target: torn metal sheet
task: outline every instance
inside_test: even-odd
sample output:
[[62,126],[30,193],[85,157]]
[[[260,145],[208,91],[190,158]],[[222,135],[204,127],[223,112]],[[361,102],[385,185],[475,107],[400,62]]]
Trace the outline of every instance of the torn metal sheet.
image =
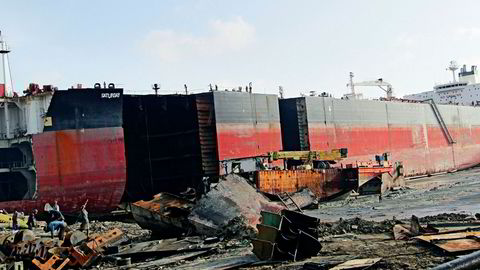
[[202,251],[198,251],[190,252],[180,255],[174,255],[159,259],[147,262],[143,262],[135,263],[130,265],[122,266],[118,266],[111,268],[106,268],[103,270],[133,269],[131,268],[140,269],[146,269],[146,268],[150,269],[155,267],[156,268],[166,265],[175,263],[180,261],[189,260],[205,255],[211,251],[209,250],[206,250]]
[[120,252],[113,255],[123,257],[134,257],[160,255],[167,255],[186,252],[199,251],[206,250],[210,249],[216,245],[216,243],[209,244],[205,244],[203,240],[199,237],[189,237],[184,239],[166,239],[150,241],[140,243],[132,244],[126,246],[120,247]]
[[190,201],[169,193],[160,193],[155,195],[153,200],[147,201],[142,200],[134,203],[131,205],[131,209],[133,216],[136,221],[142,228],[151,230],[166,237],[178,235],[188,231],[191,226],[188,226],[188,222],[187,218],[194,204]]
[[215,186],[203,197],[197,202],[188,218],[189,221],[195,226],[196,232],[205,235],[216,235],[222,227],[228,224],[229,221],[236,217],[241,216],[245,218],[247,225],[255,229],[255,226],[260,223],[261,211],[279,212],[285,207],[278,203],[271,202],[248,183],[248,180],[238,175],[228,175],[220,178],[219,183]]
[[214,269],[221,270],[232,269],[236,269],[240,267],[244,267],[256,262],[260,260],[254,255],[253,254],[249,255],[245,255],[225,257],[210,261],[205,261],[193,263],[182,266],[176,267],[176,269],[188,270],[207,269]]
[[308,258],[317,255],[322,247],[318,239],[318,233],[317,228],[319,220],[294,211],[287,210],[283,210],[281,215],[268,212],[262,212],[262,224],[257,225],[258,231],[257,238],[252,240],[254,254],[259,258],[263,260],[291,260],[295,261],[301,259]]
[[383,258],[369,258],[367,259],[356,259],[347,261],[332,268],[331,269],[331,270],[335,270],[354,269],[361,269],[366,268],[372,266],[380,261]]
[[450,253],[467,251],[480,250],[480,231],[465,231],[459,232],[457,231],[455,232],[428,235],[424,235],[415,237],[415,239],[418,239],[434,245]]

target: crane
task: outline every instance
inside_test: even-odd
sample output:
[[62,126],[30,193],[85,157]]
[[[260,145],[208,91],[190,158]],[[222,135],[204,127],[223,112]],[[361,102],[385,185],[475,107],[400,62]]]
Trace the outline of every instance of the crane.
[[353,80],[354,75],[353,72],[350,72],[350,82],[346,86],[351,88],[351,93],[345,95],[345,97],[350,98],[354,98],[354,99],[362,95],[360,94],[356,94],[355,91],[355,86],[376,86],[380,88],[385,92],[386,92],[386,98],[390,100],[393,96],[393,92],[392,85],[381,78],[378,79],[374,81],[368,81],[358,82],[354,83]]

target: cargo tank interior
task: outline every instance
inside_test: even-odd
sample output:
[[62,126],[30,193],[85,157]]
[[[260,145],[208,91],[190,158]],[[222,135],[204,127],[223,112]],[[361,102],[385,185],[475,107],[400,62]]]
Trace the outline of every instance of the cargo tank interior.
[[198,189],[203,176],[202,160],[196,99],[195,95],[184,96],[180,95],[143,95],[139,96],[131,95],[124,95],[124,133],[127,162],[127,185],[124,200],[132,201],[142,199],[148,199],[159,192],[179,193],[191,188]]

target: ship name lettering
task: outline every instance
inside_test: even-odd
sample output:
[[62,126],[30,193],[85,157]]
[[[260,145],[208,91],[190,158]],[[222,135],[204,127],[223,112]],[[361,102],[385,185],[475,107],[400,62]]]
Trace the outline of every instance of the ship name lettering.
[[120,93],[102,93],[101,96],[101,98],[107,98],[109,99],[114,98],[118,98],[120,97]]

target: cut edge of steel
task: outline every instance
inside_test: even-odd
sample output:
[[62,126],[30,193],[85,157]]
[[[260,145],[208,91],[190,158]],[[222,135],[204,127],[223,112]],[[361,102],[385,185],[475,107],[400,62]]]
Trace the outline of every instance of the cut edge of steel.
[[453,232],[447,232],[439,234],[425,235],[414,237],[417,239],[429,243],[438,247],[450,253],[469,251],[480,250],[480,231],[457,231]]

